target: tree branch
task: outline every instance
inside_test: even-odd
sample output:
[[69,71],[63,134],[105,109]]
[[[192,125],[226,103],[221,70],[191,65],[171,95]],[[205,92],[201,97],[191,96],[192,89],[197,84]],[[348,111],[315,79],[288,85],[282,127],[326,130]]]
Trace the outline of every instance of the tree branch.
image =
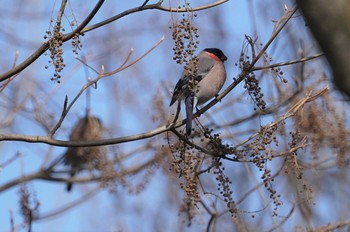
[[[49,39],[51,40],[47,41],[40,46],[35,52],[24,61],[22,63],[8,71],[2,74],[0,74],[0,82],[12,77],[13,75],[17,74],[26,68],[31,64],[49,49],[50,45],[51,42],[52,44],[53,39]],[[73,31],[63,36],[63,41],[61,42],[65,42],[71,39],[75,34],[80,33],[83,28],[87,25],[98,11],[104,2],[104,0],[99,0],[95,7],[94,8],[84,21]]]
[[260,66],[254,67],[250,70],[252,71],[262,70],[266,69],[273,68],[277,67],[290,65],[300,63],[318,58],[319,58],[325,54],[322,53],[317,53],[319,54],[315,54],[315,55],[303,58],[290,61],[286,62],[282,62],[274,64],[264,66],[258,67]]
[[188,9],[188,8],[181,9],[177,8],[165,7],[161,5],[161,2],[155,3],[157,4],[144,5],[127,10],[115,16],[85,28],[82,32],[83,33],[90,31],[105,25],[117,20],[130,14],[138,12],[145,10],[152,10],[152,9],[164,11],[169,12],[179,13],[192,12],[199,11],[214,7],[229,1],[230,0],[220,0],[214,3],[202,6]]
[[[177,13],[198,11],[208,9],[224,3],[229,0],[221,0],[214,3],[199,7],[188,9],[181,9],[161,6],[162,1],[160,1],[156,4],[146,5],[142,7],[136,7],[125,11],[115,16],[101,22],[88,27],[86,26],[96,14],[104,2],[104,0],[99,0],[95,7],[84,21],[73,31],[64,35],[62,41],[62,42],[66,42],[70,39],[77,34],[85,33],[105,25],[130,14],[146,10],[154,9],[159,10],[170,12],[177,12]],[[22,71],[31,64],[49,49],[50,44],[52,41],[52,39],[42,44],[31,56],[30,56],[24,61],[20,64],[14,68],[0,75],[0,82],[5,80]]]

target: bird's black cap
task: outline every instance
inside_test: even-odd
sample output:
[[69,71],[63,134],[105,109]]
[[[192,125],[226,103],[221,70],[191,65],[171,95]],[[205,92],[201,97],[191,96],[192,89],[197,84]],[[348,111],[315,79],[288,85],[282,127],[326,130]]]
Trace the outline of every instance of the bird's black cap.
[[208,48],[204,49],[204,51],[214,54],[216,56],[223,62],[227,60],[227,58],[221,50],[217,48]]

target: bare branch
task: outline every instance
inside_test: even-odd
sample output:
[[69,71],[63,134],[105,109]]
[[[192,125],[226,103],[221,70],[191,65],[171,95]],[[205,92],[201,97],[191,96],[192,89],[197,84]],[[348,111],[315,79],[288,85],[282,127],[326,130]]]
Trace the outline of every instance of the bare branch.
[[66,94],[63,107],[62,111],[61,116],[58,122],[53,129],[49,132],[49,136],[52,137],[59,128],[61,125],[64,119],[68,112],[67,110],[68,98]]
[[1,186],[0,187],[0,192],[2,192],[12,187],[19,185],[19,184],[27,182],[32,180],[37,179],[43,178],[43,177],[47,175],[44,172],[40,171],[32,174],[26,175],[14,180],[10,181],[9,182],[4,184]]
[[96,141],[70,141],[56,140],[51,138],[47,136],[32,136],[17,134],[0,134],[0,141],[19,141],[31,143],[42,143],[55,146],[66,147],[83,147],[88,146],[86,147],[93,146],[110,145],[128,142],[140,140],[150,138],[160,134],[170,129],[164,126],[158,128],[151,131],[134,135],[121,137],[117,138],[107,139]]
[[[49,46],[52,41],[52,39],[44,43],[30,56],[24,61],[20,64],[14,68],[2,74],[0,74],[0,82],[5,80],[20,72],[30,65],[31,64],[49,49]],[[73,31],[63,36],[63,42],[65,42],[71,39],[74,35],[78,33],[78,34],[81,33],[82,29],[89,23],[98,11],[104,2],[104,0],[99,0],[95,7],[94,8],[83,22]]]
[[340,231],[340,227],[341,228],[345,226],[350,226],[350,220],[345,220],[337,223],[331,224],[324,226],[323,226],[309,230],[307,231],[312,232],[323,232],[336,231]]
[[267,232],[272,232],[279,228],[290,218],[294,211],[296,207],[296,206],[294,203],[293,205],[289,212],[286,216],[284,216],[283,220],[277,225],[272,228],[268,230],[265,231]]
[[[6,82],[0,86],[0,92],[2,92],[5,88],[10,82],[10,81],[14,79],[18,74],[6,80]],[[16,49],[15,56],[12,68],[15,68],[18,60],[19,55],[19,51],[17,50]]]
[[42,221],[59,215],[81,204],[85,202],[98,193],[101,188],[99,187],[97,187],[92,190],[81,196],[76,200],[66,205],[62,206],[58,209],[54,210],[53,212],[45,213],[40,214],[40,216],[33,219],[35,221]]
[[315,55],[303,58],[290,61],[286,62],[282,62],[274,64],[264,66],[258,67],[260,66],[254,67],[250,70],[253,71],[254,71],[267,69],[277,67],[290,65],[294,64],[301,63],[318,58],[319,58],[325,54],[322,53],[317,53],[319,54],[315,54]]
[[75,58],[82,63],[84,65],[93,71],[98,75],[99,75],[99,72],[95,69],[89,65],[88,65],[86,61],[83,60],[78,57]]
[[61,26],[62,17],[64,13],[65,7],[66,9],[67,0],[62,0],[59,12],[57,17],[56,26],[58,28],[62,27]]
[[90,31],[110,23],[119,19],[127,15],[145,10],[150,10],[154,9],[169,12],[179,13],[199,11],[214,7],[229,1],[230,0],[221,0],[214,3],[194,8],[188,9],[189,8],[184,9],[165,7],[161,5],[161,1],[155,4],[152,4],[133,8],[125,11],[115,16],[98,23],[85,28],[82,32],[83,33]]
[[103,77],[112,75],[122,71],[128,68],[133,65],[139,61],[147,55],[157,47],[164,41],[164,35],[157,43],[146,52],[138,58],[133,61],[129,64],[125,66],[125,63],[129,60],[132,50],[131,51],[128,56],[124,63],[117,69],[113,71],[109,72],[106,72],[102,73],[100,77],[96,79],[101,79]]

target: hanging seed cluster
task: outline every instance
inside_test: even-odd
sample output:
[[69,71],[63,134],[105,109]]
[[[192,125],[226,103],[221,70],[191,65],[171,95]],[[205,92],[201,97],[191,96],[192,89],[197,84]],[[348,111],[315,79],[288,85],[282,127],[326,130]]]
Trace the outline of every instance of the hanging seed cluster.
[[[282,70],[281,71],[281,67],[271,67],[271,69],[270,69],[274,75],[278,77],[279,78],[281,82],[286,83],[288,83],[288,81],[285,77],[284,79],[283,73],[284,74]],[[266,52],[264,52],[263,57],[264,62],[266,65],[270,65],[273,60],[273,57],[268,55]],[[263,45],[261,42],[260,47],[263,47]]]
[[78,55],[79,51],[81,50],[83,46],[81,42],[80,35],[83,36],[85,35],[83,34],[76,33],[72,38],[72,46],[73,50],[72,50],[75,55]]
[[237,210],[235,207],[235,202],[233,201],[232,194],[233,193],[230,188],[230,186],[232,183],[229,179],[224,173],[225,168],[223,167],[221,161],[220,163],[220,158],[216,157],[213,157],[212,162],[212,164],[214,168],[214,174],[218,183],[218,189],[217,189],[223,197],[224,200],[227,205],[227,207],[232,216],[234,217],[237,212]]
[[[81,42],[81,36],[85,36],[84,35],[83,33],[76,33],[72,38],[72,43],[71,41],[72,49],[73,49],[72,52],[76,55],[78,55],[79,51],[81,50],[83,46]],[[76,25],[75,22],[73,22],[69,25],[73,28]]]
[[[205,137],[208,141],[206,145],[206,149],[207,149],[213,154],[217,156],[212,156],[212,162],[211,166],[213,170],[213,174],[216,176],[216,180],[218,185],[217,189],[223,198],[226,204],[227,208],[233,217],[237,214],[237,210],[235,207],[235,203],[232,196],[232,192],[230,186],[232,183],[230,179],[226,176],[224,172],[225,168],[219,158],[227,155],[236,153],[232,145],[224,144],[219,134],[212,134],[212,130],[209,130],[209,128],[206,128],[204,134]],[[231,159],[237,159],[235,157]]]
[[[294,152],[287,156],[286,157],[286,164],[285,173],[288,174],[292,174],[299,180],[303,178],[303,167],[299,166],[297,158],[297,152]],[[298,130],[294,131],[292,131],[289,133],[291,136],[291,140],[292,141],[288,142],[288,145],[291,149],[297,147],[301,139],[301,136]]]
[[[178,20],[173,21],[173,25],[168,28],[173,31],[172,36],[174,43],[174,49],[173,47],[174,54],[173,59],[179,64],[184,64],[189,65],[189,61],[193,58],[196,50],[199,43],[199,37],[198,30],[193,23],[193,19],[198,16],[190,12],[182,14],[182,19],[178,22]],[[189,3],[178,8],[180,9],[189,9]]]
[[279,125],[284,125],[284,121],[279,124],[276,124],[272,126],[268,127],[262,127],[257,137],[249,143],[245,144],[242,152],[246,154],[250,154],[250,158],[255,165],[260,169],[258,170],[263,172],[261,178],[263,181],[265,189],[269,192],[270,198],[273,202],[274,206],[273,215],[277,217],[277,209],[282,203],[280,200],[280,196],[274,188],[273,185],[274,179],[271,172],[271,169],[268,168],[268,161],[272,161],[273,157],[273,152],[271,148],[273,142],[275,146],[278,146],[278,141],[276,135],[277,130]]
[[198,187],[197,168],[202,161],[204,157],[200,154],[195,151],[182,142],[181,141],[180,147],[174,149],[175,147],[171,145],[173,157],[172,168],[184,181],[179,186],[185,191],[187,198],[187,202],[191,202],[192,206],[197,206],[198,202],[200,202],[200,196],[198,192]]
[[[194,18],[198,16],[194,13],[189,11],[186,13],[182,14],[182,17],[180,21],[176,20],[173,21],[173,25],[168,28],[172,30],[172,37],[174,41],[174,45],[173,49],[174,53],[173,58],[178,64],[185,64],[185,69],[191,77],[195,77],[197,72],[197,64],[198,60],[195,55],[199,42],[199,36],[198,29],[193,23]],[[187,3],[177,8],[181,9],[190,9],[189,3]],[[189,84],[191,90],[197,84],[195,80],[191,80]]]
[[[62,49],[64,34],[65,30],[61,23],[56,22],[52,29],[45,32],[44,39],[49,41],[49,53],[50,58],[48,62],[50,64],[45,66],[45,70],[49,68],[49,66],[54,66],[54,72],[53,77],[50,79],[60,84],[61,75],[60,74],[62,70],[66,67],[63,56],[64,52],[63,47]],[[81,36],[85,35],[77,33],[71,39],[72,50],[75,55],[78,55],[78,53],[82,48],[83,46],[81,42]],[[73,22],[69,25],[73,28],[77,23]],[[54,22],[51,20],[51,24]],[[45,55],[49,55],[46,52]]]
[[[199,180],[198,176],[205,173],[211,173],[215,176],[218,187],[217,190],[219,192],[227,206],[227,208],[232,215],[236,214],[235,202],[233,201],[232,192],[229,186],[233,184],[224,173],[225,168],[219,158],[234,150],[232,147],[223,144],[222,139],[216,134],[212,135],[208,128],[205,134],[206,140],[208,140],[204,149],[208,149],[211,153],[217,153],[217,156],[211,156],[204,154],[194,148],[189,146],[182,141],[174,145],[169,145],[173,155],[173,160],[171,170],[177,174],[184,180],[180,185],[186,194],[185,204],[183,210],[187,209],[187,214],[194,214],[193,208],[198,208],[198,204],[201,200],[198,188],[199,184]],[[203,167],[205,158],[210,158],[206,167]]]
[[[294,176],[301,184],[296,186],[300,186],[302,187],[298,187],[298,192],[305,198],[304,200],[308,202],[311,200],[313,193],[313,189],[308,185],[306,181],[303,177],[304,174],[303,171],[304,168],[300,165],[299,166],[297,151],[295,151],[286,156],[286,164],[284,170],[285,174]],[[298,130],[295,130],[290,132],[291,140],[288,144],[288,145],[291,149],[297,147],[302,139],[302,136]]]
[[[209,140],[208,141],[206,145],[206,149],[207,149],[218,157],[227,155],[232,154],[233,154],[236,152],[233,147],[233,146],[228,144],[224,144],[219,134],[214,134],[212,135],[213,130],[211,130],[208,128],[206,128],[204,133],[204,137]],[[204,141],[203,139],[202,142]]]
[[[239,63],[239,67],[245,74],[244,83],[244,87],[255,104],[260,110],[265,110],[266,108],[266,103],[263,99],[264,95],[261,90],[261,87],[259,86],[259,82],[254,73],[252,72],[248,72],[248,68],[249,69],[251,65],[250,56],[245,54],[244,52],[241,52],[240,57]],[[258,108],[254,108],[255,111]]]
[[[48,39],[49,43],[49,49],[50,57],[49,64],[53,66],[55,71],[55,72],[51,80],[56,81],[60,83],[61,76],[60,73],[64,68],[67,65],[64,63],[63,54],[63,47],[62,49],[63,41],[63,37],[64,37],[63,33],[65,30],[61,25],[60,23],[56,22],[55,26],[54,26],[52,31],[48,30],[47,32],[46,30],[46,36],[45,34],[44,39]],[[45,66],[45,69],[48,69],[49,66]],[[53,23],[52,19],[50,23]],[[45,55],[47,55],[46,52]]]

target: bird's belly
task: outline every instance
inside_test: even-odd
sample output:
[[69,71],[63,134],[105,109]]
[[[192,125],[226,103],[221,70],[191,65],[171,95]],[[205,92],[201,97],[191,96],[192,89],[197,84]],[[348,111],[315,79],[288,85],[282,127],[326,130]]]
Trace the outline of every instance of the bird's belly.
[[[221,89],[225,81],[226,77],[225,73],[224,75],[220,75],[223,77],[221,78],[216,78],[214,81],[206,78],[199,82],[197,86],[196,85],[195,95],[198,101],[198,105],[204,104],[206,102],[216,96]],[[200,90],[200,91],[197,90],[201,89]]]
[[222,86],[209,86],[201,85],[200,89],[201,88],[202,89],[201,92],[195,95],[197,97],[198,101],[197,105],[198,104],[199,105],[203,104],[215,96],[220,90]]

